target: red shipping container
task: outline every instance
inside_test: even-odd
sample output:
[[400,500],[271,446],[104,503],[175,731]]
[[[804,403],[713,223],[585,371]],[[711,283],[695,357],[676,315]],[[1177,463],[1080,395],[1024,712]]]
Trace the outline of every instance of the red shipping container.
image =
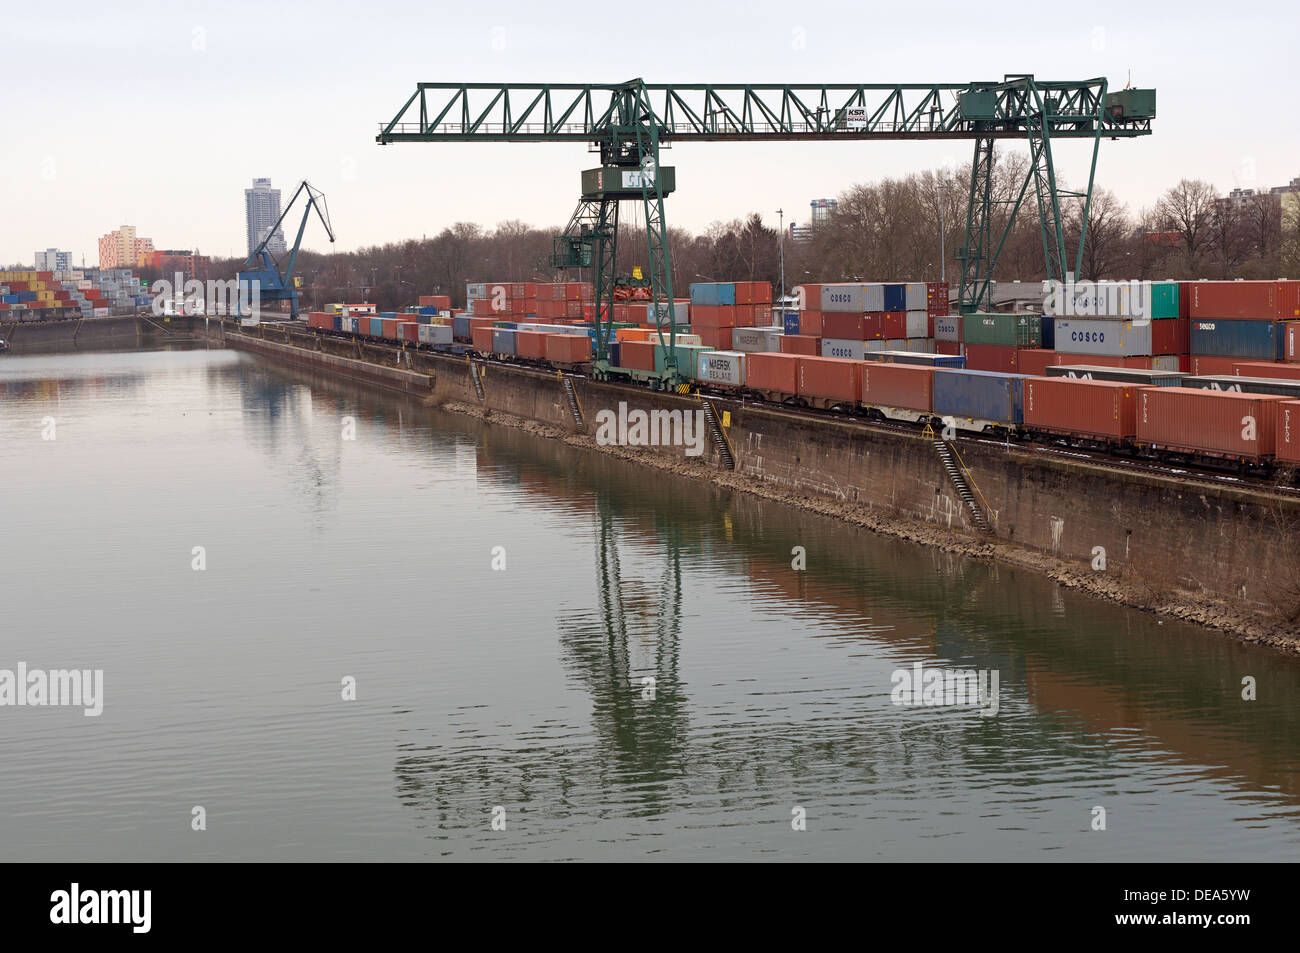
[[824,323],[823,311],[818,310],[802,310],[799,316],[799,327],[800,333],[816,336],[826,336],[823,331]]
[[619,365],[626,368],[647,371],[655,371],[655,343],[648,341],[643,342],[625,341],[620,344],[620,352]]
[[[821,319],[819,332],[822,337],[845,340],[865,340],[863,326],[865,316],[861,313],[841,312],[824,312]],[[804,327],[801,319],[800,330],[801,334],[809,335],[814,333],[811,329]]]
[[1179,355],[1189,353],[1190,347],[1190,322],[1183,319],[1163,319],[1151,321],[1151,342],[1153,355]]
[[950,313],[949,298],[949,286],[947,282],[928,282],[927,287],[927,311],[930,316],[945,316]]
[[1276,404],[1286,398],[1267,395],[1173,387],[1139,387],[1138,392],[1137,437],[1139,442],[1161,448],[1254,458],[1272,456],[1275,452]]
[[[1062,356],[1053,350],[1041,349],[1022,348],[1017,355],[1016,362],[1019,369],[1018,373],[1036,376],[1044,376],[1047,367],[1060,365]],[[955,342],[935,342],[939,343],[957,343]],[[957,353],[955,351],[942,353]]]
[[491,326],[489,325],[485,327],[475,327],[471,328],[471,333],[472,345],[475,350],[481,352],[492,352],[493,334]]
[[[562,364],[576,364],[591,361],[591,340],[587,335],[567,334],[545,334],[545,357],[549,361]],[[653,366],[653,351],[650,359]],[[622,352],[622,345],[620,345],[620,355]]]
[[53,280],[53,271],[36,271],[37,281],[49,281]]
[[1238,362],[1233,364],[1231,373],[1236,376],[1251,377],[1274,378],[1288,380],[1300,380],[1300,366],[1289,364],[1270,362]]
[[1124,357],[1109,355],[1059,353],[1059,365],[1082,365],[1151,370],[1153,357],[1143,356],[1130,356]]
[[888,312],[884,314],[883,327],[883,337],[887,339],[904,339],[908,337],[906,323],[906,312]]
[[692,326],[703,328],[732,328],[736,326],[737,306],[692,306],[690,315]]
[[1200,281],[1183,283],[1181,291],[1190,291],[1189,313],[1192,318],[1241,319],[1246,320],[1280,320],[1300,318],[1300,281],[1290,280],[1271,281]]
[[692,326],[693,333],[699,336],[702,345],[719,350],[731,350],[733,338],[733,328],[713,328],[697,326]]
[[418,333],[419,323],[400,321],[396,323],[396,333],[395,337],[400,340],[418,343]]
[[1235,375],[1235,364],[1242,363],[1238,358],[1228,357],[1206,356],[1191,355],[1189,361],[1190,366],[1188,372],[1195,376],[1220,375]]
[[952,341],[934,341],[935,354],[940,354],[954,356],[958,356],[962,354],[961,343]]
[[755,300],[752,295],[752,288],[754,283],[750,282],[739,281],[733,283],[735,291],[735,304],[740,305],[752,305]]
[[1003,373],[1018,373],[1018,349],[1010,346],[966,344],[966,368],[972,370],[988,371]]
[[382,325],[383,337],[394,340],[398,339],[398,331],[397,327],[399,323],[396,319],[382,319]]
[[1277,402],[1277,417],[1275,425],[1276,459],[1290,463],[1300,463],[1300,400],[1283,400]]
[[750,389],[794,395],[797,389],[799,356],[792,354],[765,352],[746,354],[745,366],[746,384]]
[[309,312],[308,319],[308,326],[317,329],[333,329],[333,314],[326,312]]
[[869,312],[864,315],[863,324],[863,340],[873,340],[884,339],[888,337],[885,332],[887,312]]
[[1024,381],[1024,421],[1027,427],[1057,433],[1075,434],[1117,440],[1132,437],[1136,434],[1136,385],[1124,382],[1081,380],[1069,378],[1032,377]]
[[767,303],[757,303],[752,306],[752,318],[753,326],[758,327],[767,327],[778,326],[780,322],[773,323],[776,319],[770,302]]
[[450,297],[442,295],[423,295],[418,297],[418,304],[422,307],[433,307],[442,310],[449,310],[451,306]]
[[791,292],[796,299],[795,308],[801,312],[809,310],[820,310],[822,284],[803,284],[793,288]]
[[820,338],[816,336],[799,334],[801,335],[780,335],[780,353],[799,355],[818,355],[820,348]]
[[824,357],[800,356],[798,364],[798,379],[796,391],[797,396],[837,401],[858,403],[861,398],[861,384],[860,375],[864,362],[847,359]]
[[875,362],[863,362],[860,371],[860,393],[862,403],[931,413],[933,407],[933,368],[920,366]]
[[515,336],[516,346],[516,355],[521,358],[534,359],[545,359],[545,338],[549,336],[546,332],[534,331],[536,332],[517,331]]

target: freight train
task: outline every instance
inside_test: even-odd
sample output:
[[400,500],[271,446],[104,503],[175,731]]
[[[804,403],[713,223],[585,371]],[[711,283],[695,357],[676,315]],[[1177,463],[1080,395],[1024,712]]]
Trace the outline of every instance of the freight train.
[[[699,345],[692,335],[679,336],[679,365],[701,393],[823,411],[831,414],[930,426],[938,431],[994,435],[1008,441],[1047,443],[1132,458],[1248,475],[1293,477],[1300,462],[1300,382],[1241,378],[1235,383],[1163,372],[1096,367],[1050,367],[1044,377],[963,368],[960,357],[898,351],[873,352],[861,360],[764,351],[718,351]],[[394,343],[436,352],[555,370],[584,371],[591,366],[590,328],[497,322],[515,327],[472,328],[461,315],[442,325],[367,316],[349,319],[327,314],[308,321],[315,332]],[[663,366],[664,348],[655,341],[625,339],[612,345],[613,375],[633,383]]]

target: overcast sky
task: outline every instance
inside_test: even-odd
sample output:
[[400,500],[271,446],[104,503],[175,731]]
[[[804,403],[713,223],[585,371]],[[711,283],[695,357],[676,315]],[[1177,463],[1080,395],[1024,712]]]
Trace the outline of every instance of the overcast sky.
[[[1300,174],[1296,6],[1273,2],[1098,3],[1027,7],[1023,4],[807,2],[495,3],[394,2],[218,3],[207,0],[113,4],[70,2],[6,7],[0,41],[5,123],[0,152],[0,263],[32,263],[34,250],[55,246],[97,265],[97,237],[122,224],[133,224],[159,248],[195,248],[213,256],[244,255],[243,191],[253,177],[268,176],[288,194],[304,177],[326,193],[340,251],[435,233],[458,220],[563,225],[577,201],[580,169],[596,164],[580,144],[375,144],[378,124],[393,117],[419,81],[614,83],[637,77],[651,83],[961,83],[1023,72],[1061,81],[1105,76],[1112,85],[1156,86],[1159,112],[1152,137],[1103,143],[1096,179],[1137,210],[1179,177],[1206,178],[1221,190],[1284,184]],[[664,159],[677,167],[678,189],[666,207],[669,224],[693,229],[756,211],[775,226],[777,209],[804,223],[811,198],[833,197],[852,184],[970,158],[969,143],[854,142],[678,145]],[[1069,142],[1056,150],[1061,171],[1075,183],[1086,179],[1087,146]],[[309,224],[304,247],[329,247],[319,223]]]

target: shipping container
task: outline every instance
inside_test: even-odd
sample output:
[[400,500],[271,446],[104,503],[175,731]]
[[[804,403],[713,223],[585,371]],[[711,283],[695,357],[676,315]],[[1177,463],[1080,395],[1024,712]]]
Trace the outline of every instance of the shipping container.
[[471,328],[471,333],[472,345],[475,350],[482,353],[490,353],[493,349],[493,341],[494,329],[490,326],[480,326]]
[[1019,373],[1019,349],[1013,346],[1007,346],[967,343],[965,349],[966,367],[973,370],[1003,373]]
[[973,344],[1035,348],[1041,347],[1041,315],[1028,313],[976,313],[962,316],[962,341],[968,345]]
[[453,328],[448,325],[422,324],[417,326],[419,343],[443,345],[451,344],[453,339]]
[[470,317],[464,314],[456,315],[452,318],[452,327],[453,339],[461,341],[468,341],[470,338]]
[[1190,324],[1190,354],[1211,357],[1234,357],[1240,359],[1265,360],[1280,360],[1284,355],[1284,326],[1276,322],[1239,319],[1221,320],[1193,320]]
[[[883,285],[884,305],[880,310],[888,312],[904,312],[908,310],[905,285],[900,283],[892,283]],[[871,308],[863,310],[877,310]]]
[[787,335],[782,335],[780,343],[781,353],[814,356],[818,355],[820,338],[808,335]]
[[516,356],[526,359],[540,360],[545,358],[545,338],[552,332],[536,330],[526,330],[522,328],[516,331],[514,340]]
[[961,342],[962,319],[959,315],[945,315],[933,317],[933,336],[937,341],[954,342]]
[[938,416],[955,418],[959,427],[965,422],[980,430],[988,424],[1009,427],[1020,426],[1022,419],[1024,378],[1020,376],[967,369],[935,368],[933,389],[933,410]]
[[516,355],[516,330],[508,328],[494,328],[492,336],[492,351],[498,354],[511,356]]
[[1247,376],[1259,378],[1275,378],[1293,380],[1300,380],[1300,366],[1270,362],[1233,362],[1231,370],[1232,375]]
[[[544,354],[546,359],[552,363],[569,365],[589,362],[591,358],[591,339],[585,335],[563,334],[549,334],[545,336]],[[610,354],[615,361],[622,359],[622,353],[626,348],[634,346],[635,341],[611,346],[618,349],[618,355]],[[641,344],[640,347],[651,347],[650,363],[653,364],[653,345]]]
[[1086,320],[1057,317],[1054,322],[1054,339],[1056,350],[1079,354],[1094,354],[1114,356],[1150,356],[1152,352],[1152,321],[1120,321]]
[[745,382],[749,389],[771,394],[795,395],[797,389],[799,356],[793,354],[773,353],[751,353],[746,358],[745,373]]
[[1178,355],[1190,353],[1190,321],[1174,318],[1170,319],[1153,320],[1151,324],[1151,354],[1156,355]]
[[1290,399],[1300,399],[1300,381],[1296,381],[1276,378],[1262,378],[1232,375],[1208,375],[1206,376],[1188,376],[1184,378],[1182,386],[1192,388],[1280,396]]
[[817,402],[842,403],[857,403],[860,399],[860,372],[864,366],[860,361],[826,357],[800,356],[798,366],[798,378],[797,395]]
[[656,344],[651,341],[640,342],[632,341],[621,342],[620,353],[620,366],[630,369],[645,371],[655,371],[655,356]]
[[865,314],[846,312],[824,312],[821,320],[820,336],[834,339],[863,341],[866,337],[863,330]]
[[1061,355],[1054,351],[1044,348],[1034,349],[1019,349],[1016,359],[1017,371],[1022,374],[1033,376],[1044,376],[1046,369],[1060,363]]
[[[867,312],[882,312],[886,311],[884,286],[878,283],[871,284],[853,283],[837,283],[835,284],[821,284],[820,289],[820,307],[815,309],[824,312],[849,312],[861,314]],[[897,308],[893,310],[907,310],[904,308]]]
[[1122,441],[1136,435],[1136,385],[1122,382],[1061,377],[1031,377],[1024,380],[1024,424],[1026,428],[1061,434],[1072,434],[1096,439]]
[[908,310],[905,314],[905,338],[925,338],[929,336],[929,315],[923,308],[919,310]]
[[404,322],[398,321],[394,322],[395,328],[395,339],[417,343],[419,340],[418,328],[421,326],[416,322]]
[[827,357],[856,360],[862,360],[866,352],[864,341],[855,339],[842,339],[825,337],[821,339],[821,356]]
[[883,316],[883,338],[887,340],[902,340],[908,336],[907,317],[906,312],[885,312]]
[[1300,318],[1300,281],[1288,280],[1271,281],[1199,281],[1183,283],[1183,292],[1190,291],[1189,315],[1192,319],[1247,320],[1279,320]]
[[779,352],[781,331],[773,328],[737,328],[732,331],[731,341],[733,350],[744,352],[757,352],[762,351]]
[[1163,387],[1170,386],[1181,386],[1184,375],[1179,372],[1168,372],[1130,368],[1120,368],[1092,365],[1062,365],[1047,367],[1043,376],[1130,383],[1134,385]]
[[723,283],[712,282],[708,283],[692,283],[689,287],[689,300],[692,305],[719,306],[733,306],[737,304],[736,295],[736,287],[734,283]]
[[736,326],[738,315],[737,305],[691,305],[690,322],[692,326],[699,327],[728,328]]
[[721,351],[713,350],[701,353],[698,358],[694,377],[700,381],[737,387],[742,386],[745,380],[745,366],[746,354],[736,351]]
[[[733,350],[736,330],[731,328],[713,328],[697,326],[696,334],[701,344],[720,350]],[[655,331],[650,333],[655,336]]]
[[1300,401],[1290,400],[1277,401],[1277,415],[1275,425],[1276,458],[1279,462],[1291,464],[1300,463]]
[[926,312],[928,307],[928,290],[925,282],[910,282],[904,284],[904,306],[902,310],[909,311],[918,311]]
[[753,305],[770,303],[772,299],[772,288],[769,282],[748,281],[734,283],[735,290],[736,304],[741,305],[749,304]]
[[1141,443],[1161,449],[1255,459],[1271,457],[1275,450],[1276,403],[1284,398],[1180,387],[1154,388],[1141,387],[1138,392],[1137,440]]
[[1240,362],[1238,358],[1228,357],[1206,356],[1192,355],[1189,359],[1186,374],[1200,376],[1233,374],[1235,365]]
[[1119,356],[1099,354],[1074,353],[1057,350],[1061,365],[1089,365],[1146,370],[1152,370],[1155,358],[1151,356]]
[[933,368],[903,363],[877,362],[865,362],[860,369],[860,398],[862,403],[876,407],[893,408],[924,414],[932,413],[933,387]]
[[799,312],[785,313],[783,324],[784,332],[787,334],[795,335],[800,333],[801,315]]

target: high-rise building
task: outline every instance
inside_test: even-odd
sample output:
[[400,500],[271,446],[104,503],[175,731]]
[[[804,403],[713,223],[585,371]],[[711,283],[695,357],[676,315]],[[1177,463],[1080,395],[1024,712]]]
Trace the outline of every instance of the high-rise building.
[[111,232],[99,239],[99,265],[102,269],[143,267],[148,265],[154,250],[152,239],[137,236],[135,226],[124,225],[119,229]]
[[[270,233],[280,216],[280,190],[272,188],[270,178],[254,178],[252,188],[245,190],[247,251],[250,256]],[[267,243],[267,250],[274,255],[285,252],[286,246],[282,230],[278,228]]]
[[811,215],[811,225],[814,227],[828,223],[838,204],[837,200],[831,199],[819,199],[810,201]]
[[69,271],[73,269],[72,257],[70,252],[61,251],[56,248],[51,248],[44,251],[36,251],[35,256],[35,270],[46,271]]

